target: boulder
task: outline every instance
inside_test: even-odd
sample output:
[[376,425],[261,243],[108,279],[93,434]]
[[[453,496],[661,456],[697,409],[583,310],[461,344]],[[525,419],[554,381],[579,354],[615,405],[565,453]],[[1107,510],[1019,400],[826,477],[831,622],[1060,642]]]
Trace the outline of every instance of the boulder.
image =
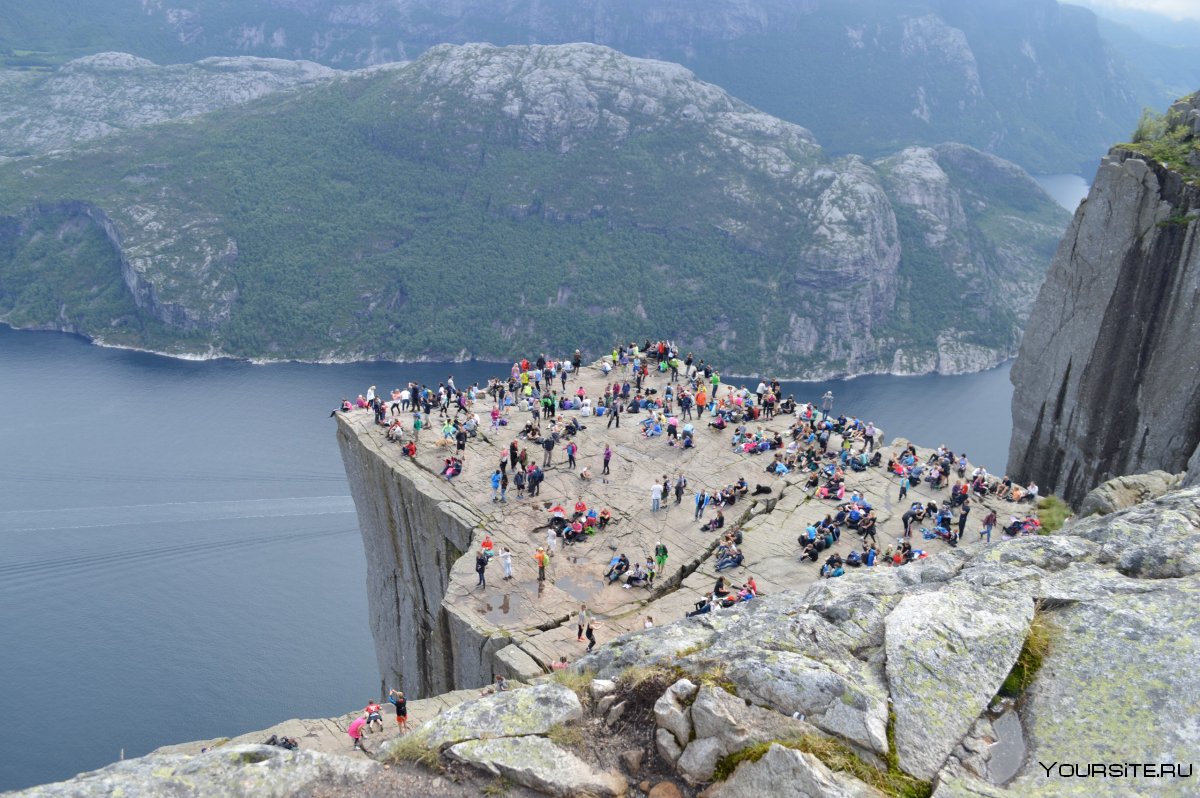
[[790,652],[744,649],[737,658],[730,658],[725,675],[737,688],[740,697],[788,716],[798,713],[818,729],[842,737],[861,748],[882,754],[887,752],[887,690],[866,664],[850,656],[819,661],[807,655]]
[[[1046,616],[1055,632],[1039,673],[1023,697],[1021,712],[1027,750],[1026,763],[1009,787],[1019,795],[1061,789],[1064,779],[1057,773],[1048,778],[1037,762],[1083,763],[1100,762],[1149,763],[1194,763],[1200,750],[1200,726],[1195,709],[1200,703],[1200,615],[1194,610],[1200,591],[1200,576],[1154,582],[1154,592],[1108,596],[1055,609]],[[1189,779],[1153,778],[1108,778],[1070,779],[1085,786],[1090,797],[1196,795],[1195,776]]]
[[275,746],[240,745],[224,747],[194,756],[178,754],[154,754],[115,763],[97,771],[81,774],[68,781],[42,785],[17,793],[24,798],[110,798],[114,796],[228,796],[232,798],[283,798],[301,793],[342,788],[352,792],[380,775],[383,766],[360,756],[352,757],[301,750],[289,751]]
[[451,744],[474,739],[544,734],[557,725],[583,719],[583,708],[576,694],[565,686],[550,681],[535,686],[481,697],[451,708],[411,732],[432,747],[441,748]]
[[1033,601],[1012,591],[988,594],[965,585],[955,585],[937,592],[904,597],[886,621],[886,672],[895,714],[894,738],[901,769],[930,781],[991,701],[1011,669],[1023,645],[1033,614]]
[[1106,515],[1162,496],[1179,485],[1184,475],[1173,475],[1164,471],[1157,470],[1146,473],[1118,477],[1107,481],[1090,491],[1081,503],[1079,512],[1080,518],[1095,515]]
[[669,687],[655,703],[654,712],[657,727],[670,732],[680,747],[687,745],[692,736],[692,730],[689,705],[699,689],[694,683],[686,679],[681,679]]
[[624,795],[627,787],[624,779],[617,775],[596,770],[577,756],[542,737],[525,736],[494,739],[478,739],[453,745],[446,751],[450,757],[489,773],[503,777],[534,790],[560,798],[611,798]]
[[544,671],[535,659],[517,645],[512,643],[501,649],[494,655],[493,666],[494,673],[516,681],[528,682],[543,675]]
[[776,712],[752,705],[720,688],[705,685],[701,687],[691,708],[691,718],[694,737],[686,746],[677,763],[678,770],[689,783],[696,784],[711,780],[717,762],[721,758],[755,744],[818,733],[811,725]]
[[604,679],[592,679],[590,686],[590,693],[593,700],[598,701],[615,693],[617,686],[615,681]]
[[701,794],[701,798],[743,798],[747,796],[800,796],[816,798],[881,798],[881,793],[860,781],[842,773],[834,773],[814,756],[773,743],[758,761],[743,761],[726,781],[712,786]]
[[1097,561],[1104,564],[1113,564],[1118,571],[1130,577],[1151,579],[1175,578],[1200,572],[1200,548],[1195,544],[1200,537],[1200,488],[1187,488],[1108,516],[1089,518],[1071,526],[1071,535],[1100,544]]

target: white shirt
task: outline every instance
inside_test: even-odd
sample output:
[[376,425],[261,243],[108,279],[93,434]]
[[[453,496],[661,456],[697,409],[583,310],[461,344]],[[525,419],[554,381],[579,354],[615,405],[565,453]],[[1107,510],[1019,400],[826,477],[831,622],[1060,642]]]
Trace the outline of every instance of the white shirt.
[[651,490],[651,495],[652,499],[661,499],[662,495],[662,485],[656,483]]

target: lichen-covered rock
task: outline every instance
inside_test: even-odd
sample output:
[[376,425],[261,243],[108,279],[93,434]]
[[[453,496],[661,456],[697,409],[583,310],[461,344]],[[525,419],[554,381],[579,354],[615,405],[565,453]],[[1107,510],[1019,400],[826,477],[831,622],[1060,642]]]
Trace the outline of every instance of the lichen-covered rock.
[[699,688],[696,684],[687,679],[681,679],[669,687],[654,705],[654,713],[657,727],[669,731],[679,746],[685,746],[692,737],[692,730],[690,712],[690,705]]
[[728,779],[709,788],[702,793],[702,798],[743,798],[747,796],[794,796],[808,798],[881,798],[882,794],[860,781],[842,773],[834,773],[814,756],[773,743],[759,760],[742,762]]
[[340,789],[354,790],[378,775],[383,767],[370,760],[302,750],[290,751],[275,746],[243,745],[224,747],[198,755],[158,754],[118,762],[99,770],[81,774],[68,781],[43,785],[13,794],[22,798],[158,798],[206,798],[210,796],[229,796],[233,798],[284,798],[312,791]]
[[1130,508],[1119,514],[1089,518],[1072,525],[1070,531],[1072,536],[1100,544],[1097,562],[1114,564],[1119,573],[1138,578],[1174,578],[1200,572],[1200,547],[1196,544],[1200,535],[1200,488],[1188,488]]
[[478,739],[453,745],[447,751],[448,756],[495,775],[502,776],[512,781],[543,793],[560,798],[615,798],[626,793],[626,782],[620,775],[598,771],[574,754],[539,736],[524,736],[493,739]]
[[1064,778],[1056,773],[1050,778],[1035,762],[1097,763],[1104,762],[1166,763],[1194,763],[1200,750],[1200,723],[1195,708],[1200,705],[1200,615],[1194,610],[1200,595],[1200,578],[1193,576],[1182,579],[1154,581],[1155,591],[1133,595],[1114,595],[1054,609],[1048,616],[1054,630],[1051,648],[1021,705],[1029,762],[1010,787],[1017,794],[1099,796],[1184,796],[1196,794],[1196,779],[1148,778]]
[[798,713],[817,728],[845,739],[862,748],[882,754],[887,752],[887,690],[866,664],[852,658],[822,662],[805,655],[782,651],[747,651],[727,665],[727,678],[736,685],[740,696],[755,703],[788,715]]
[[720,688],[705,685],[701,687],[689,711],[695,739],[688,742],[677,762],[678,770],[689,783],[696,784],[711,780],[716,765],[721,757],[734,753],[754,744],[797,737],[815,731],[811,725],[779,713],[751,705]]
[[1180,485],[1183,475],[1169,473],[1159,470],[1146,473],[1122,476],[1109,480],[1090,491],[1080,505],[1079,516],[1106,515],[1161,496]]
[[1024,596],[1002,593],[989,594],[959,585],[935,593],[906,596],[887,619],[886,644],[886,670],[895,716],[895,742],[901,769],[923,779],[933,779],[958,742],[963,739],[994,696],[1011,669],[1024,643],[1033,614],[1033,602]]
[[554,726],[583,719],[582,705],[574,692],[555,682],[547,682],[530,687],[484,696],[449,709],[410,733],[432,747],[441,748],[454,743],[483,738],[546,734]]

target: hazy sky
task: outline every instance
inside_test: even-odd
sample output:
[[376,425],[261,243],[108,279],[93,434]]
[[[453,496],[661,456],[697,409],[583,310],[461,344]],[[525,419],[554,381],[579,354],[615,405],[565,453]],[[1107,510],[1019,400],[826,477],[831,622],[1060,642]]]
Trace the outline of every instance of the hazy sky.
[[1200,0],[1070,0],[1076,3],[1097,8],[1112,8],[1152,12],[1178,19],[1186,18],[1200,21]]

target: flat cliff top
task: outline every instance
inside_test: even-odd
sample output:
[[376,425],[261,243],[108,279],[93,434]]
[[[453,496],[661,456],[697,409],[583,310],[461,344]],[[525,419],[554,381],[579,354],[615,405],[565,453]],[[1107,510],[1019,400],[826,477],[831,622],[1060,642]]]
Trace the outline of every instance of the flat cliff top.
[[[537,443],[518,437],[531,414],[510,407],[498,433],[490,430],[491,397],[475,402],[473,410],[480,418],[480,434],[467,443],[462,474],[450,481],[439,475],[455,443],[443,440],[436,411],[430,429],[421,431],[415,459],[403,455],[401,444],[389,441],[368,410],[338,414],[339,423],[365,447],[439,502],[440,507],[473,525],[472,547],[452,567],[443,608],[485,635],[507,635],[543,669],[563,656],[574,662],[585,646],[576,640],[575,613],[583,601],[599,620],[596,633],[601,642],[641,626],[648,615],[659,625],[681,618],[722,575],[738,586],[752,576],[763,594],[799,588],[819,579],[820,563],[833,552],[844,557],[862,545],[851,529],[816,563],[800,561],[797,537],[808,524],[836,512],[838,501],[817,499],[804,489],[806,474],[770,475],[765,470],[774,453],[746,454],[732,448],[733,425],[720,432],[708,426],[710,414],[695,421],[695,448],[670,447],[667,436],[643,438],[640,423],[648,414],[621,414],[619,427],[608,427],[608,417],[583,417],[580,411],[561,411],[560,419],[576,418],[586,427],[572,439],[578,444],[577,469],[568,468],[564,439],[556,446],[539,496],[520,498],[510,483],[507,503],[494,503],[490,477],[513,440],[528,451],[529,462],[542,464],[545,452]],[[898,500],[898,479],[879,467],[846,474],[846,496],[859,491],[877,511],[879,551],[898,545],[903,528],[900,516],[914,501],[948,501],[949,489],[934,491],[925,483]],[[710,505],[699,522],[694,516],[697,490],[718,491],[744,477],[751,490],[762,484],[770,493],[750,495],[725,508],[725,531],[742,526],[744,566],[716,572],[714,550],[721,533],[701,531],[701,524],[717,515]],[[612,513],[612,524],[583,543],[566,546],[556,537],[546,581],[538,582],[534,553],[547,544],[551,508],[560,504],[570,516],[578,499]],[[659,540],[669,548],[669,558],[652,591],[607,583],[603,576],[614,554],[625,553],[632,563],[651,557]],[[474,557],[485,534],[513,552],[513,580],[505,581],[500,563],[494,560],[486,571],[487,587],[477,587]],[[1032,511],[1029,505],[974,498],[964,546],[977,547],[982,519],[994,508],[1002,524],[1012,515]],[[605,385],[629,377],[619,369],[607,378],[598,367],[586,367],[568,380],[566,393],[574,395],[581,386],[593,401],[604,394]],[[663,498],[661,511],[651,513],[651,488],[666,477],[673,487],[679,474],[688,481],[680,505],[673,494]],[[749,423],[750,430],[787,435],[794,418],[783,414],[773,420]],[[911,545],[935,556],[949,546],[915,533]],[[669,375],[652,374],[646,384],[661,396]],[[898,439],[881,449],[884,464],[908,442]],[[605,444],[612,447],[611,475],[601,475]],[[412,415],[403,416],[406,442],[412,435]],[[829,449],[838,451],[842,439],[835,435]],[[593,476],[585,481],[579,474],[586,466]],[[848,568],[846,578],[855,578],[856,569]],[[919,449],[923,461],[931,452]]]

